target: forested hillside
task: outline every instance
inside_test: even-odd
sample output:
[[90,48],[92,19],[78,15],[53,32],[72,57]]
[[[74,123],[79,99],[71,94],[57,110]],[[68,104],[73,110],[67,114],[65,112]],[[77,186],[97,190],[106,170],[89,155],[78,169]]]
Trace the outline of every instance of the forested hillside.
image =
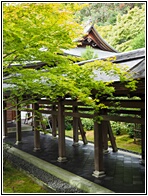
[[82,9],[80,11],[76,12],[76,17],[77,21],[85,26],[88,23],[95,24],[95,28],[97,29],[99,33],[106,41],[120,52],[133,50],[136,49],[140,48],[145,47],[145,4],[143,3],[90,3]]

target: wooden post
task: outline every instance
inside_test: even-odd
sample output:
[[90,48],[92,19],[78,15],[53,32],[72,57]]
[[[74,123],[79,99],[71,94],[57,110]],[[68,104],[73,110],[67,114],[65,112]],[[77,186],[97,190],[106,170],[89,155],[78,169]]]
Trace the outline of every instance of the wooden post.
[[97,178],[104,176],[105,176],[103,161],[103,141],[102,126],[102,121],[99,125],[97,122],[94,122],[94,160],[95,170],[92,175]]
[[4,122],[3,127],[3,135],[5,138],[8,134],[7,125],[7,112],[6,108],[7,104],[6,101],[3,101],[3,124]]
[[18,144],[22,142],[21,140],[22,140],[21,125],[21,111],[19,109],[19,105],[17,100],[16,103],[17,104],[16,107],[16,144]]
[[[107,121],[102,121],[102,127],[103,141],[103,150],[104,154],[108,154],[109,153],[108,146],[108,130]],[[107,113],[106,109],[105,109],[101,111],[101,115],[102,114],[106,115]]]
[[[57,133],[56,130],[57,126],[57,122],[56,115],[52,114],[52,136],[55,137],[56,137]],[[52,110],[53,112],[56,111],[56,105],[52,105]]]
[[33,107],[34,111],[33,117],[34,121],[33,119],[34,125],[34,151],[36,151],[40,150],[40,129],[39,131],[40,127],[40,122],[39,124],[40,117],[38,113],[39,108],[39,104],[38,103],[34,103]]
[[59,100],[58,105],[58,129],[59,139],[58,137],[59,153],[58,162],[63,162],[67,161],[66,155],[65,142],[65,116],[63,115],[64,109],[64,105],[62,105],[62,100]]
[[[73,144],[74,146],[78,146],[79,145],[78,140],[79,142],[78,129],[78,118],[74,117],[73,118]],[[77,106],[73,106],[73,112],[78,112],[78,107]]]
[[[141,164],[143,164],[144,166],[145,162],[145,124],[141,124],[141,149],[142,159]],[[145,109],[141,109],[141,118],[144,118],[145,120]]]

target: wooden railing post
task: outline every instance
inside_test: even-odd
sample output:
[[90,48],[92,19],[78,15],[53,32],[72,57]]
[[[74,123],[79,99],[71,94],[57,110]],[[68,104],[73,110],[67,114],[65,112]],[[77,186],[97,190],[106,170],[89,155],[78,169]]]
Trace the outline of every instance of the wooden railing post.
[[103,141],[102,126],[102,121],[99,125],[98,122],[95,121],[94,124],[94,160],[95,170],[92,175],[97,178],[104,176],[105,176],[104,168],[103,159]]
[[65,142],[65,116],[63,115],[64,111],[64,105],[62,105],[62,100],[59,100],[58,105],[58,134],[59,138],[58,136],[59,153],[58,162],[63,162],[67,161],[66,155]]
[[22,140],[21,125],[21,111],[19,109],[19,104],[17,99],[16,104],[16,144],[18,144],[22,142],[21,140]]
[[5,138],[8,134],[7,123],[7,112],[6,108],[7,104],[6,101],[3,101],[3,135]]
[[34,151],[36,151],[40,150],[40,129],[39,131],[40,127],[40,122],[39,124],[40,117],[38,112],[39,108],[39,104],[38,103],[34,103],[33,106],[34,111],[33,112],[33,117],[34,121],[33,119],[34,127]]

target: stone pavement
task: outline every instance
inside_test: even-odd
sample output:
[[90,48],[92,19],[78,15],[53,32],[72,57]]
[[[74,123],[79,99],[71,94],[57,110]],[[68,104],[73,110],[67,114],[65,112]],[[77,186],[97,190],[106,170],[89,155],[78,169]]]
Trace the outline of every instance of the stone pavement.
[[34,136],[33,131],[22,131],[22,143],[15,145],[15,132],[10,132],[6,138],[3,139],[10,144],[21,150],[39,158],[75,174],[95,183],[113,191],[116,193],[145,193],[145,167],[139,164],[140,156],[132,153],[126,152],[120,150],[117,152],[112,152],[112,149],[109,149],[109,154],[104,154],[104,164],[106,176],[101,178],[96,178],[92,176],[94,169],[94,149],[93,144],[89,144],[85,145],[80,141],[78,146],[73,146],[72,140],[68,138],[66,140],[66,150],[67,162],[63,163],[57,162],[58,156],[58,138],[53,138],[50,134],[46,134],[41,133],[41,138],[40,136],[41,144],[41,150],[36,152],[33,151],[34,145]]

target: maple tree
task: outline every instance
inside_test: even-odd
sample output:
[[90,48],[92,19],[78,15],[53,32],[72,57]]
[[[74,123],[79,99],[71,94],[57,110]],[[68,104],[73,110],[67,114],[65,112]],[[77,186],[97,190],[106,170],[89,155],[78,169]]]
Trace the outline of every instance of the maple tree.
[[[22,102],[24,94],[33,102],[37,99],[47,97],[54,101],[59,98],[63,98],[67,96],[79,100],[88,105],[98,108],[105,107],[101,103],[99,106],[99,97],[108,95],[111,96],[114,91],[114,87],[110,86],[110,82],[105,83],[102,81],[96,81],[95,76],[94,69],[99,69],[102,71],[112,75],[114,74],[119,76],[122,80],[126,81],[126,76],[124,68],[118,65],[111,63],[110,60],[102,61],[97,61],[81,66],[68,59],[70,58],[65,56],[64,57],[62,49],[67,49],[76,46],[77,43],[73,41],[76,37],[81,35],[82,29],[80,25],[75,22],[73,12],[85,5],[58,3],[13,3],[8,5],[3,5],[3,41],[4,73],[9,73],[11,77],[6,77],[4,82],[10,85],[4,90],[10,90],[11,94],[9,98],[14,104],[16,104],[15,100],[17,99],[20,105],[27,104],[28,99],[24,102]],[[36,61],[46,62],[48,65],[39,70],[31,69],[23,69],[23,64],[29,61],[37,62]],[[95,98],[91,99],[93,88],[98,91]],[[22,66],[12,66],[10,65],[18,62],[22,64]]]
[[68,5],[60,3],[23,3],[15,4],[17,3],[12,3],[8,5],[4,4],[3,9],[3,43],[4,63],[10,64],[14,61],[17,62],[34,60],[35,61],[43,61],[52,64],[63,59],[59,54],[63,54],[62,49],[67,49],[76,46],[76,42],[73,42],[77,35],[82,35],[82,28],[79,24],[75,22],[73,12],[77,9],[76,4],[72,8]]

